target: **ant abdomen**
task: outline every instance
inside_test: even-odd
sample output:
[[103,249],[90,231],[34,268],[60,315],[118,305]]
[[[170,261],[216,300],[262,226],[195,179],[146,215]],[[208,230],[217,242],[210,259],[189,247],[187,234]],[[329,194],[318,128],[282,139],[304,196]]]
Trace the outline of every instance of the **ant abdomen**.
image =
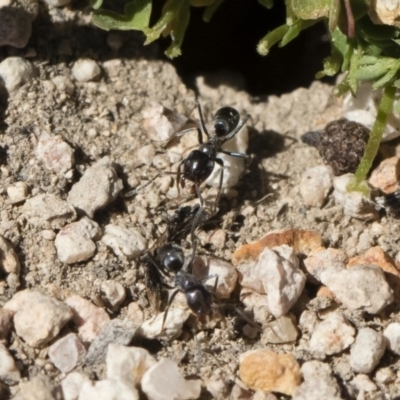
[[237,110],[231,107],[223,107],[217,111],[214,117],[213,126],[214,124],[215,134],[218,136],[225,136],[229,133],[233,131],[238,125],[240,120],[240,116]]
[[168,271],[173,272],[177,272],[183,268],[184,262],[184,255],[181,247],[177,245],[173,244],[167,244],[160,248],[157,252],[157,259],[160,265]]

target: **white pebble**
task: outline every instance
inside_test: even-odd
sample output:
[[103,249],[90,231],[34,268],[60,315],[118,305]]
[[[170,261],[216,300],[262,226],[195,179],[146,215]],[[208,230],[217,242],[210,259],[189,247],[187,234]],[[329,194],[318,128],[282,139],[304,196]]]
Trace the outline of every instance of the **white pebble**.
[[351,192],[347,190],[347,186],[355,175],[349,173],[344,175],[335,177],[333,181],[334,190],[333,194],[336,204],[339,204],[343,209],[344,214],[355,218],[367,221],[377,219],[379,218],[379,214],[372,202],[359,191],[353,191]]
[[21,378],[20,372],[17,367],[14,360],[8,351],[4,344],[0,343],[0,380],[8,385],[12,385],[18,382]]
[[376,371],[375,378],[378,383],[383,384],[383,385],[388,384],[396,380],[396,375],[394,371],[389,367],[383,367],[385,368],[381,368]]
[[76,372],[72,372],[65,377],[61,382],[61,387],[63,396],[64,396],[63,400],[78,400],[80,390],[85,382],[90,383],[90,380],[84,375],[80,373]]
[[58,75],[60,76],[56,76],[51,80],[59,91],[68,95],[72,95],[75,89],[74,83],[68,78],[62,75]]
[[331,368],[330,368],[329,364],[314,360],[312,361],[308,361],[303,364],[301,368],[303,375],[304,381],[296,390],[293,395],[293,400],[318,400],[322,399],[337,400],[341,400],[342,398],[340,394],[341,390],[336,380],[333,376]]
[[17,255],[11,244],[2,236],[0,234],[0,254],[1,256],[0,269],[1,273],[10,274],[12,273],[18,276],[20,272],[20,263]]
[[307,169],[302,175],[300,185],[300,193],[303,199],[304,205],[308,206],[317,207],[321,208],[324,204],[327,196],[332,188],[333,182],[333,174],[332,169],[324,165],[322,166],[318,166]]
[[241,302],[246,306],[246,310],[251,310],[254,316],[254,320],[260,324],[264,324],[271,316],[269,311],[268,304],[268,296],[264,294],[257,293],[243,287],[240,293],[240,298]]
[[59,392],[54,381],[48,376],[38,374],[27,382],[21,382],[19,386],[20,391],[18,393],[13,399],[16,400],[59,400],[59,396],[57,396],[57,392]]
[[334,295],[344,306],[350,310],[360,310],[365,311],[371,314],[377,314],[387,306],[393,302],[393,292],[386,280],[382,269],[375,265],[362,265],[354,266],[341,270],[328,270],[321,274],[321,282],[325,285],[332,291]]
[[118,344],[112,343],[108,346],[106,361],[107,369],[107,378],[110,379],[120,380],[132,387],[137,386],[140,382],[144,373],[152,366],[157,363],[156,362],[155,358],[145,349],[138,347],[129,347]]
[[9,93],[16,91],[19,87],[28,82],[34,78],[36,72],[34,67],[32,63],[25,59],[20,57],[9,57],[0,62],[0,78],[3,79],[5,86]]
[[196,257],[193,267],[192,272],[195,277],[200,280],[210,276],[210,278],[204,283],[212,289],[214,289],[215,282],[216,284],[214,293],[219,299],[229,298],[235,288],[237,280],[237,273],[232,264],[223,260],[214,258]]
[[387,345],[389,349],[390,350],[394,353],[398,355],[400,355],[400,323],[396,322],[391,322],[393,323],[388,324],[383,333],[384,336],[387,342]]
[[78,400],[139,400],[139,395],[138,391],[134,388],[127,385],[121,381],[117,380],[106,379],[101,381],[93,382],[85,382],[82,386],[80,391]]
[[358,333],[355,341],[351,348],[350,355],[350,364],[353,370],[356,372],[368,374],[376,367],[384,353],[385,352],[386,344],[382,334],[370,328],[361,328]]
[[91,342],[99,333],[102,329],[110,320],[110,318],[103,308],[98,307],[94,305],[89,301],[77,295],[74,295],[66,299],[65,303],[69,305],[73,312],[73,321],[78,328],[78,332],[79,336],[83,342]]
[[67,373],[74,369],[78,364],[82,360],[86,354],[86,349],[82,343],[74,333],[69,333],[69,334],[58,340],[49,347],[48,352],[49,357],[53,364],[62,372]]
[[92,219],[95,211],[105,206],[114,200],[123,187],[123,182],[119,179],[113,164],[109,158],[110,157],[104,157],[86,170],[79,182],[73,185],[68,195],[68,201],[78,209],[85,213]]
[[75,79],[80,82],[88,82],[93,80],[99,76],[101,72],[100,68],[96,62],[90,59],[78,59],[74,64],[72,68],[72,74]]
[[313,277],[319,281],[321,281],[321,275],[327,273],[327,271],[331,272],[338,271],[345,269],[348,262],[348,256],[343,250],[331,248],[324,248],[310,254],[304,261],[304,264],[307,270]]
[[[382,95],[382,90],[377,90],[372,88],[372,83],[368,82],[364,82],[358,86],[356,97],[352,93],[348,93],[343,100],[344,117],[350,120],[358,122],[371,129],[376,119],[378,107],[380,103]],[[400,132],[400,117],[398,113],[390,113],[383,135],[383,141],[391,140],[399,136]],[[387,15],[392,19],[397,15],[396,11],[392,9],[392,4],[398,4],[388,2],[389,6],[384,5],[383,7]],[[377,5],[385,3],[377,2]],[[380,24],[385,23],[380,20]],[[375,15],[375,10],[373,12]]]
[[294,316],[290,314],[279,317],[279,318],[269,323],[264,327],[262,336],[260,340],[263,345],[270,343],[278,344],[295,342],[298,336],[297,326],[296,321]]
[[163,142],[169,140],[175,133],[180,131],[187,121],[188,119],[184,116],[168,109],[157,103],[152,103],[144,108],[141,112],[143,119],[144,117],[143,125],[150,139],[156,142]]
[[149,400],[163,400],[178,399],[182,400],[199,398],[201,389],[201,380],[185,380],[181,374],[177,366],[173,361],[163,358],[156,364],[146,371],[142,378],[141,385],[143,391]]
[[360,392],[368,393],[377,390],[377,386],[371,381],[367,375],[363,374],[357,374],[351,382],[352,385],[356,387],[356,389]]
[[[246,163],[245,159],[241,157],[235,157],[222,153],[218,153],[218,158],[222,160],[224,165],[223,172],[223,179],[222,188],[229,188],[235,186],[238,182],[242,174],[243,174]],[[248,145],[248,129],[245,125],[234,137],[222,146],[223,150],[231,152],[246,153]],[[207,180],[205,181],[207,185],[217,188],[219,187],[221,167],[216,162],[213,171]]]
[[61,329],[72,317],[72,312],[70,308],[62,302],[51,297],[34,290],[26,289],[15,294],[3,307],[15,312],[14,319],[14,324],[17,335],[23,339],[30,347],[39,347],[48,343],[56,337]]
[[243,277],[241,285],[247,287],[260,293],[267,293],[268,297],[268,307],[270,312],[277,318],[287,313],[300,296],[304,287],[306,278],[299,267],[299,261],[292,248],[286,245],[283,245],[272,249],[266,248],[262,251],[256,264],[252,263],[239,265],[237,268]]
[[318,318],[316,312],[308,310],[304,310],[300,316],[299,321],[299,325],[301,329],[309,333],[312,333],[318,324]]
[[29,189],[27,184],[24,182],[16,182],[14,185],[7,187],[7,194],[9,198],[11,203],[14,204],[19,203],[27,199]]
[[152,164],[155,154],[155,150],[154,145],[150,144],[144,146],[137,150],[137,151],[134,158],[135,162],[139,164],[140,165],[144,165],[148,166]]
[[69,144],[63,140],[62,136],[56,135],[42,134],[39,139],[36,149],[36,153],[38,157],[44,164],[47,169],[57,173],[64,174],[71,170],[74,164],[74,154],[73,150]]
[[74,207],[55,195],[51,194],[42,194],[31,198],[26,201],[22,208],[24,216],[32,225],[46,228],[50,227],[56,229],[60,229],[66,224],[75,220],[76,218],[76,213]]
[[116,225],[110,224],[105,227],[105,231],[104,235],[101,239],[102,242],[108,246],[111,247],[115,254],[120,257],[126,257],[131,258],[138,257],[142,251],[146,249],[147,243],[145,239],[138,230],[125,228]]
[[162,329],[162,324],[164,316],[164,312],[160,313],[156,316],[142,323],[137,332],[137,334],[143,337],[150,339],[161,338],[167,340],[171,340],[177,337],[181,334],[183,325],[191,313],[188,309],[184,309],[179,307],[174,307],[169,309],[164,325],[163,330]]
[[105,301],[106,301],[108,306],[114,311],[117,311],[125,300],[126,298],[126,294],[124,286],[120,283],[112,280],[108,280],[101,283],[101,292]]
[[57,250],[57,254],[60,261],[67,264],[70,264],[88,260],[95,254],[96,249],[96,245],[91,239],[98,236],[100,229],[97,223],[84,216],[81,220],[70,224],[61,229],[57,235],[54,243]]
[[328,355],[336,354],[339,353],[351,345],[354,341],[355,330],[341,314],[333,313],[329,317],[320,323],[316,328],[313,333],[309,343],[311,351],[322,353]]

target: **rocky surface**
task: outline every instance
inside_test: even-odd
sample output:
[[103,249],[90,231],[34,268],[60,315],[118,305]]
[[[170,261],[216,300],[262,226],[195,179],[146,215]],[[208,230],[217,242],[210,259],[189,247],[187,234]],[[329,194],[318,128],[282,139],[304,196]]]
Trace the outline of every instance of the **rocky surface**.
[[[330,86],[317,82],[288,94],[255,99],[242,90],[223,84],[209,86],[208,76],[199,76],[194,81],[208,126],[216,110],[227,105],[237,108],[242,119],[251,114],[248,128],[235,138],[231,151],[249,152],[252,162],[248,165],[227,159],[218,216],[197,230],[198,243],[193,274],[213,293],[212,308],[208,316],[198,319],[187,309],[187,297],[179,292],[168,309],[153,309],[143,253],[158,246],[168,218],[180,207],[198,203],[188,186],[178,191],[174,174],[180,161],[198,144],[195,130],[177,138],[173,135],[198,120],[194,92],[184,85],[172,65],[158,58],[157,46],[142,47],[141,38],[129,32],[102,32],[89,25],[87,12],[78,8],[61,8],[67,0],[41,2],[40,17],[46,16],[52,40],[41,40],[40,21],[35,22],[30,43],[24,48],[38,6],[36,1],[25,1],[30,13],[26,30],[9,39],[0,36],[0,40],[20,48],[0,47],[0,83],[8,93],[0,134],[0,398],[48,400],[200,398],[263,399],[380,399],[400,396],[400,267],[399,219],[378,210],[374,200],[346,191],[349,175],[333,177],[329,166],[325,166],[317,150],[299,141],[304,132],[321,130],[331,121],[343,117],[341,102],[333,99]],[[398,188],[399,141],[382,144],[381,159],[369,182],[387,194]],[[213,206],[217,195],[216,187],[200,187],[207,206]],[[188,258],[192,251],[190,234],[180,242]],[[208,183],[218,187],[220,173],[215,170]]]

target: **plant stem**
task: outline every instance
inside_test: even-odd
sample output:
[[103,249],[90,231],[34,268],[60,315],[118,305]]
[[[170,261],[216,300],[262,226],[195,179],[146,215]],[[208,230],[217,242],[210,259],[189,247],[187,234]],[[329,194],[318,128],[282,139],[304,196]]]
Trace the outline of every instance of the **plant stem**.
[[396,89],[393,85],[387,85],[384,89],[381,101],[378,110],[376,119],[372,128],[368,142],[362,159],[355,173],[354,179],[349,184],[347,189],[350,191],[360,191],[365,195],[369,195],[369,189],[365,183],[365,180],[368,173],[377,154],[387,122],[387,120],[393,109],[393,105]]

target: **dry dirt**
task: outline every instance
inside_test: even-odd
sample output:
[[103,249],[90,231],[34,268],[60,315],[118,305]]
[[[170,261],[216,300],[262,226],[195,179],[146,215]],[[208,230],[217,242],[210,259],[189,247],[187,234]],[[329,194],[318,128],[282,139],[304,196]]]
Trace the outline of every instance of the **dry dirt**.
[[[152,315],[147,300],[142,266],[134,261],[120,258],[98,241],[96,254],[91,260],[75,265],[64,265],[58,259],[53,242],[43,239],[40,228],[28,224],[21,215],[21,205],[12,205],[7,199],[6,188],[19,180],[29,184],[30,194],[53,193],[65,199],[70,188],[90,165],[107,155],[118,165],[118,174],[124,180],[125,192],[133,188],[144,179],[156,175],[157,171],[153,166],[138,165],[137,152],[150,141],[143,127],[142,108],[154,102],[189,116],[197,96],[183,84],[170,63],[157,59],[157,46],[142,49],[140,38],[133,34],[123,36],[125,41],[119,53],[113,53],[106,45],[106,34],[86,25],[87,17],[68,11],[57,10],[50,20],[42,20],[42,29],[36,29],[29,50],[12,52],[22,55],[37,53],[30,59],[38,69],[38,77],[9,97],[0,137],[0,201],[1,217],[0,232],[14,245],[22,265],[21,288],[37,288],[63,300],[73,293],[89,299],[98,305],[103,305],[98,290],[99,282],[112,278],[127,287],[128,297],[122,308],[111,317],[124,317],[128,303],[135,300],[143,306],[147,315]],[[220,203],[219,224],[207,228],[207,234],[201,233],[202,243],[198,252],[230,260],[236,247],[257,239],[273,229],[296,227],[321,231],[325,245],[343,249],[351,256],[361,254],[372,245],[378,245],[394,258],[400,250],[398,219],[383,215],[378,222],[362,222],[346,216],[329,196],[322,210],[303,206],[299,193],[300,175],[309,167],[322,164],[318,152],[299,141],[300,134],[324,126],[328,122],[341,116],[340,102],[331,95],[331,87],[315,81],[309,89],[301,88],[290,94],[253,100],[241,87],[241,77],[229,76],[229,86],[223,73],[210,76],[197,78],[198,97],[208,118],[220,107],[227,105],[237,108],[242,115],[251,114],[249,152],[252,158],[250,166],[237,186],[224,195]],[[263,347],[258,338],[251,340],[242,334],[234,316],[228,316],[226,325],[204,331],[195,342],[189,332],[171,343],[153,341],[137,343],[151,350],[157,356],[168,356],[179,362],[185,376],[207,378],[214,373],[220,374],[229,389],[238,366],[238,355],[247,350]],[[119,198],[105,209],[96,213],[94,218],[103,228],[107,223],[139,228],[150,243],[159,235],[162,218],[170,207],[176,207],[176,201],[166,199],[152,185],[157,201],[150,203],[141,197],[129,199]],[[76,161],[73,179],[68,180],[48,171],[35,154],[37,139],[44,132],[61,135],[74,148]],[[49,86],[49,80],[60,75],[71,77],[72,62],[83,56],[97,60],[102,69],[100,81],[85,83],[74,82],[75,90],[71,96]],[[54,367],[42,362],[45,352],[25,347],[18,350],[17,358],[26,378],[45,373],[57,380],[61,375]],[[353,376],[344,354],[327,358],[342,387],[344,397],[351,398],[347,384]],[[379,331],[390,321],[400,321],[398,311],[394,309],[392,313],[370,319],[344,311],[356,327],[372,325]],[[226,241],[221,249],[207,243],[207,235],[222,226],[226,231]],[[379,390],[378,398],[391,398],[400,391],[400,382],[399,378]],[[315,287],[310,285],[292,312],[298,318],[306,302],[315,295]],[[397,374],[400,370],[400,360],[387,352],[378,367],[389,366]],[[303,360],[297,350],[298,343],[270,347],[280,351],[291,352]],[[93,378],[103,376],[103,366],[80,367]],[[14,293],[1,281],[0,305],[4,304]],[[397,152],[396,144],[385,145],[385,154]],[[254,215],[244,216],[241,212],[248,206],[254,206]],[[71,26],[70,21],[77,21],[77,26]],[[70,48],[70,54],[65,55],[65,48]],[[157,146],[159,153],[163,152],[162,146]],[[49,40],[42,38],[49,33]]]

